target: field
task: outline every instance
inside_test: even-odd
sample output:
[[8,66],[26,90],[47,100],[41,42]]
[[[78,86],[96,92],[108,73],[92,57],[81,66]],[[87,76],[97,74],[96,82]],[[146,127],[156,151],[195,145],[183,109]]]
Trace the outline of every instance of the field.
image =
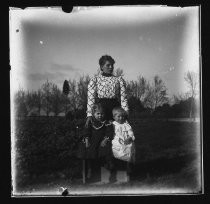
[[83,121],[76,123],[71,123],[62,119],[51,120],[46,118],[43,122],[38,120],[18,121],[16,124],[16,136],[17,142],[16,167],[17,171],[16,180],[16,190],[15,195],[57,195],[61,193],[58,190],[60,186],[67,187],[72,195],[85,194],[145,194],[192,193],[199,193],[201,190],[201,157],[200,150],[201,146],[200,133],[200,123],[196,122],[149,119],[130,120],[136,138],[135,142],[136,148],[136,162],[133,168],[129,184],[106,184],[102,185],[86,184],[82,184],[82,162],[75,157],[76,145],[79,137],[82,133]]

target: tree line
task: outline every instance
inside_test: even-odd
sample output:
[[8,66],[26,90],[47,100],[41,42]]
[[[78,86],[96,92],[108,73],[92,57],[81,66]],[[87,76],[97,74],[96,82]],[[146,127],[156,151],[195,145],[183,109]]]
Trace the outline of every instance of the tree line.
[[[14,100],[16,117],[19,117],[31,115],[31,116],[52,115],[57,116],[62,113],[70,117],[85,117],[87,102],[87,88],[90,78],[88,74],[80,77],[77,81],[74,79],[64,80],[62,90],[55,84],[47,80],[41,87],[41,88],[35,91],[26,91],[23,89],[18,90],[15,94]],[[186,83],[189,87],[189,91],[183,95],[175,95],[169,98],[166,85],[163,80],[157,75],[153,77],[152,81],[147,80],[146,78],[140,75],[136,80],[126,81],[126,88],[130,112],[135,114],[136,112],[147,111],[152,115],[159,112],[165,112],[166,116],[172,110],[177,111],[177,106],[182,106],[182,112],[187,110],[186,115],[191,118],[192,117],[196,107],[195,102],[195,98],[198,93],[198,74],[189,70],[184,77]],[[123,70],[119,68],[115,70],[115,75],[118,76],[123,75]]]

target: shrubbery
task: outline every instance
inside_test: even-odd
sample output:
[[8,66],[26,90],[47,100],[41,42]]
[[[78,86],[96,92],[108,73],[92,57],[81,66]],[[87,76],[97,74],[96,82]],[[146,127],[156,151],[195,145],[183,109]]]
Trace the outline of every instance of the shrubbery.
[[82,135],[84,124],[84,120],[71,121],[64,119],[66,118],[46,117],[31,118],[33,119],[17,120],[16,123],[16,129],[15,133],[16,143],[16,154],[17,152],[16,162],[17,172],[30,176],[35,175],[49,174],[53,173],[57,171],[62,171],[66,169],[74,169],[78,164],[78,159],[76,159],[76,155],[77,145]]

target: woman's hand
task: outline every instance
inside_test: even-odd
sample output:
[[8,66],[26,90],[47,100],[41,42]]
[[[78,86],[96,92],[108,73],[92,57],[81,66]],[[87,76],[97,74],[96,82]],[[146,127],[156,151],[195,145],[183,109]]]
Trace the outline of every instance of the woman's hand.
[[102,147],[106,146],[106,144],[108,140],[108,138],[104,138],[101,143],[100,146]]
[[85,126],[87,129],[89,125],[92,121],[92,116],[88,116],[86,120]]

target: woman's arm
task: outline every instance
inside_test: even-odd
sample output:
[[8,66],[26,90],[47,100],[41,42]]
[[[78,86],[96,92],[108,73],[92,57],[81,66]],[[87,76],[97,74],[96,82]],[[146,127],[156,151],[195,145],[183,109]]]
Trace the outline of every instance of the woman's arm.
[[88,85],[87,100],[87,117],[92,116],[92,106],[93,106],[95,102],[96,88],[96,77],[95,77],[91,79]]
[[126,111],[128,112],[129,109],[128,108],[127,96],[126,91],[126,84],[124,79],[120,76],[119,78],[120,86],[121,103],[121,107]]

